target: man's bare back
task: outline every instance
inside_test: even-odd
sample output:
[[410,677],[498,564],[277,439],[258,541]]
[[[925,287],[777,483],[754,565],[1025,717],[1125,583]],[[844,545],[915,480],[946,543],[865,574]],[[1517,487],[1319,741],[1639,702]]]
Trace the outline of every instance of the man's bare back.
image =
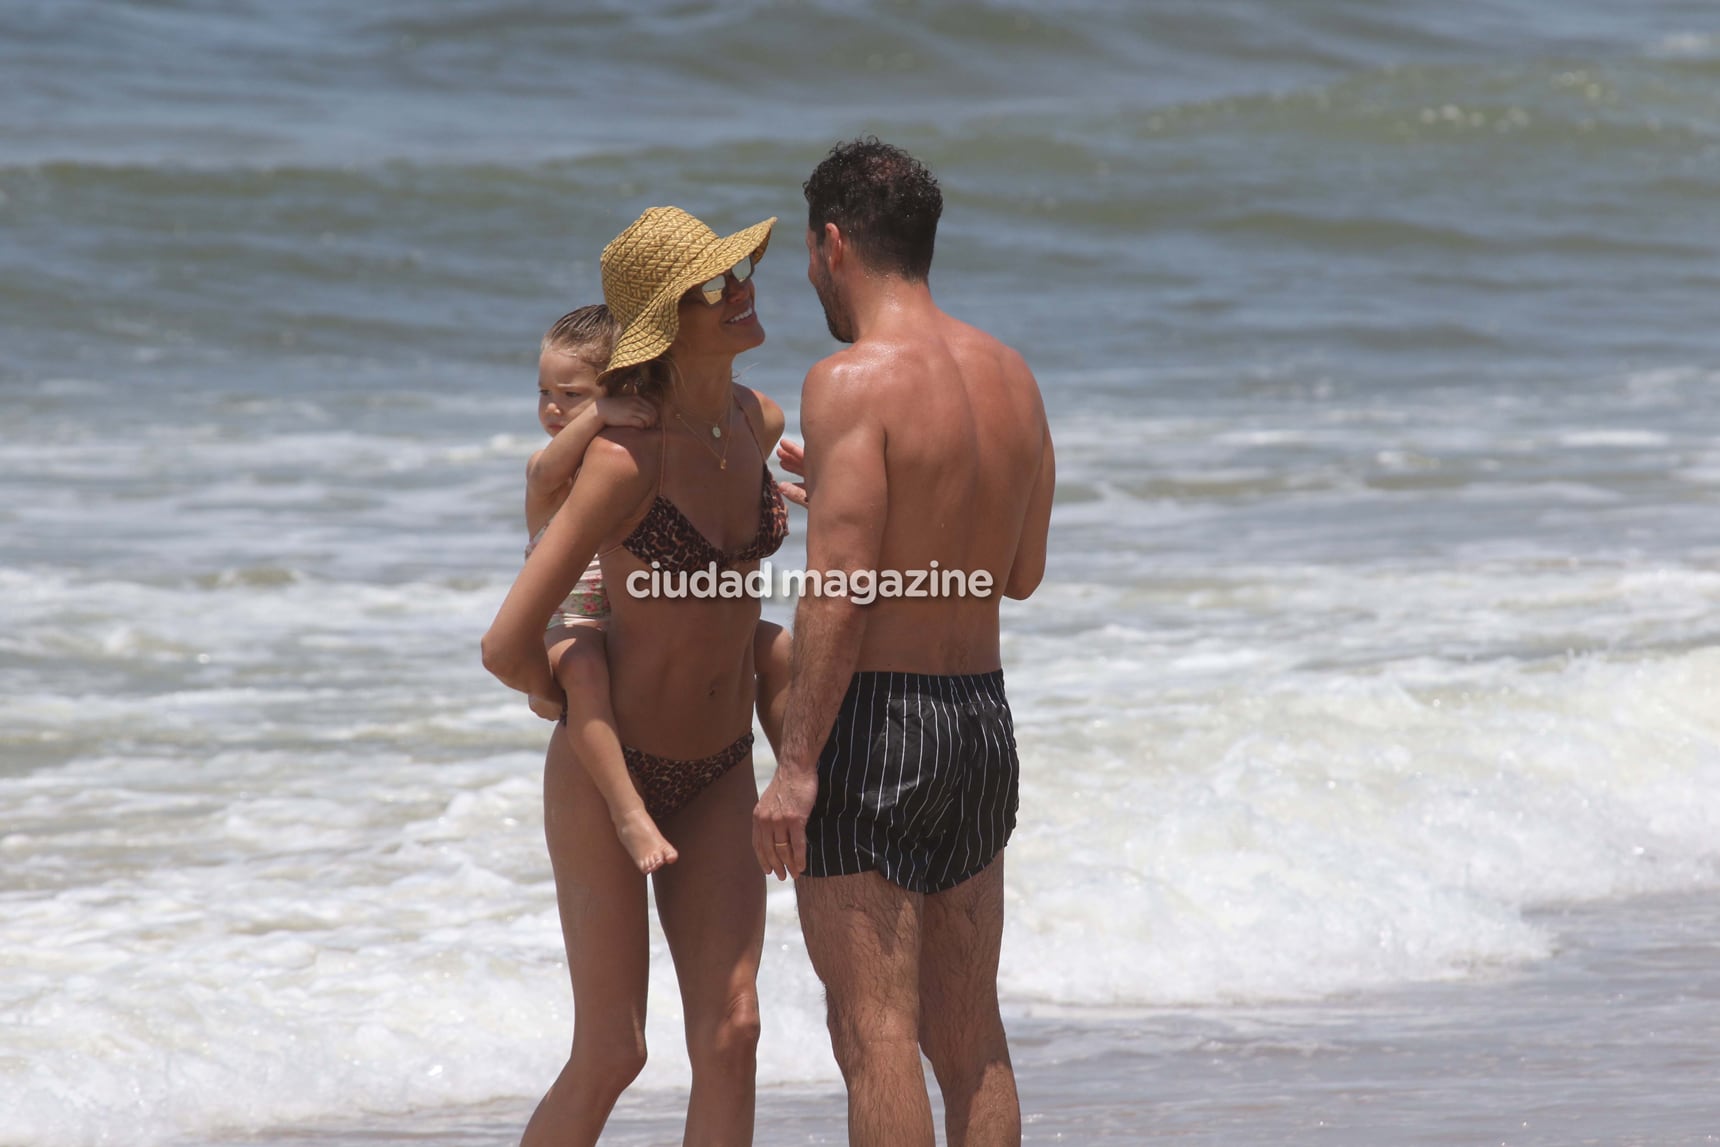
[[825,361],[831,385],[865,393],[865,415],[876,420],[883,447],[886,510],[877,558],[879,570],[929,572],[923,583],[935,589],[971,587],[974,573],[985,572],[986,591],[965,596],[880,597],[870,605],[856,668],[942,674],[986,672],[1000,667],[998,620],[1000,595],[1023,597],[1036,586],[1044,565],[1045,522],[1050,510],[1050,442],[1038,385],[1020,356],[1001,341],[932,307],[889,316],[885,324]]

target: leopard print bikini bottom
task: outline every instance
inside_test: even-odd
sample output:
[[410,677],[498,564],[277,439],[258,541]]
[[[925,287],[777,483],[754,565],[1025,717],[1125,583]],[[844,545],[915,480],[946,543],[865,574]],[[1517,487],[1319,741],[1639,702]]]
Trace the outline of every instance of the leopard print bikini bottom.
[[627,768],[652,818],[658,822],[685,806],[710,784],[749,756],[754,739],[751,729],[718,753],[699,760],[685,761],[661,757],[623,745],[622,749]]

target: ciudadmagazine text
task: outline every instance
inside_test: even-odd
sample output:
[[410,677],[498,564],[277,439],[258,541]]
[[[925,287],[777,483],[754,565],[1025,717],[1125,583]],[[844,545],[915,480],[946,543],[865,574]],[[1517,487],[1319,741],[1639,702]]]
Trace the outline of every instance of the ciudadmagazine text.
[[748,596],[762,598],[807,596],[846,597],[855,605],[866,605],[883,598],[924,598],[989,597],[994,586],[991,572],[941,568],[935,560],[924,570],[775,570],[767,559],[753,571],[723,570],[714,562],[696,571],[667,571],[654,560],[649,570],[635,570],[625,578],[625,589],[633,598],[663,598],[734,599]]

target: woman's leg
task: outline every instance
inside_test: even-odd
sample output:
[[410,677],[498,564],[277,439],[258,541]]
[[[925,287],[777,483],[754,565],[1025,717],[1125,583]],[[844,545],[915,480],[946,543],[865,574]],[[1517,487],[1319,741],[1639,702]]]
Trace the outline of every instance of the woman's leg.
[[664,822],[684,861],[654,877],[659,916],[676,966],[686,1021],[688,1049],[693,1075],[684,1143],[687,1147],[733,1147],[752,1143],[756,1061],[759,1021],[756,981],[763,940],[765,883],[750,849],[751,815],[757,796],[750,759],[745,758]]
[[550,654],[556,677],[566,696],[566,726],[574,752],[601,794],[618,837],[641,872],[648,874],[676,860],[677,854],[650,816],[626,768],[615,726],[603,630],[596,624],[567,625],[550,631]]
[[774,623],[761,620],[755,626],[754,649],[754,663],[757,680],[757,711],[760,723],[774,754],[779,748],[789,686],[792,637],[789,630]]
[[575,760],[563,729],[553,733],[544,772],[544,820],[575,1003],[575,1027],[570,1057],[526,1127],[521,1147],[589,1147],[595,1143],[617,1098],[643,1067],[646,1053],[644,1031],[649,955],[646,889],[642,876],[609,827],[607,810],[589,775]]

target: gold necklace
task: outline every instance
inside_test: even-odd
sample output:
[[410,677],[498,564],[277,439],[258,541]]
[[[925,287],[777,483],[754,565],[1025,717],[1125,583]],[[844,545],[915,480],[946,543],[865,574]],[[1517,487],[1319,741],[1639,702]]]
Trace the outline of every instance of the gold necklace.
[[678,407],[671,412],[693,436],[719,463],[719,470],[726,471],[726,458],[733,435],[724,437],[723,428],[720,424],[709,424],[710,437],[722,440],[722,449],[720,453],[699,432],[682,414]]
[[[706,428],[713,439],[719,439],[723,437],[725,425],[729,420],[728,416],[733,405],[736,401],[731,390],[731,402],[725,409],[725,417],[719,422],[710,422],[701,418],[696,419],[699,425]],[[676,416],[692,431],[693,427],[683,415],[681,407],[677,405],[675,412]]]

